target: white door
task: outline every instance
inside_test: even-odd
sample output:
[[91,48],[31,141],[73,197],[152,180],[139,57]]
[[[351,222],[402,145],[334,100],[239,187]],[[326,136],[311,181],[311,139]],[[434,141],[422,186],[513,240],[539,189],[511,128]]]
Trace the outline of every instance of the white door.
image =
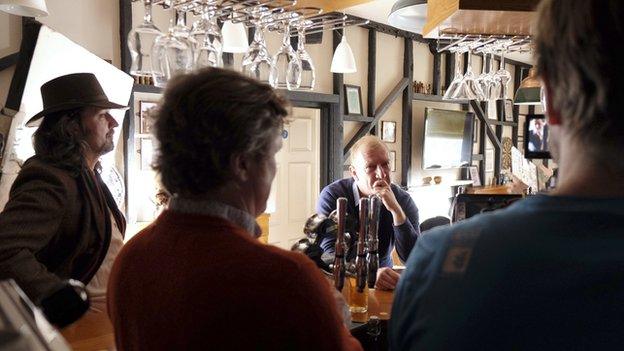
[[302,229],[307,218],[314,213],[319,193],[320,173],[320,110],[307,108],[293,108],[289,123],[284,127],[288,134],[281,150],[276,156],[277,164],[277,173],[274,180],[267,209],[270,214],[268,243],[289,250],[293,243],[304,236]]

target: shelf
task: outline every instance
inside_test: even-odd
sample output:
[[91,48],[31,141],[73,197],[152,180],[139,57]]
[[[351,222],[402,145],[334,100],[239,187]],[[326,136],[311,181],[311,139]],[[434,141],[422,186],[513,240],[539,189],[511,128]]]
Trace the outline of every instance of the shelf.
[[470,180],[456,180],[445,182],[444,181],[438,184],[435,184],[432,179],[431,184],[424,184],[412,185],[407,187],[407,191],[419,189],[423,188],[444,187],[462,186],[467,185],[472,185],[474,181]]
[[496,120],[488,119],[488,122],[492,125],[509,126],[513,127],[517,127],[518,125],[519,124],[515,122],[501,121]]
[[163,93],[163,89],[159,87],[151,85],[135,84],[134,84],[133,88],[133,92],[150,93]]
[[469,104],[470,100],[445,100],[444,101],[443,96],[439,95],[425,94],[415,93],[413,95],[413,100],[420,101],[426,101],[444,103],[465,104]]
[[365,116],[361,115],[344,115],[343,118],[344,121],[358,122],[362,122],[369,123],[373,121],[374,121],[374,117]]

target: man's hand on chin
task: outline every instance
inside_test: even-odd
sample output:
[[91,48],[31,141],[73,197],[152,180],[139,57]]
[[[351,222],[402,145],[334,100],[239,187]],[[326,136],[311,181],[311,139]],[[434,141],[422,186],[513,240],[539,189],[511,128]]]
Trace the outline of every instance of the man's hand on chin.
[[400,274],[396,272],[389,267],[381,267],[377,272],[377,279],[375,285],[375,289],[384,290],[394,290],[399,280]]

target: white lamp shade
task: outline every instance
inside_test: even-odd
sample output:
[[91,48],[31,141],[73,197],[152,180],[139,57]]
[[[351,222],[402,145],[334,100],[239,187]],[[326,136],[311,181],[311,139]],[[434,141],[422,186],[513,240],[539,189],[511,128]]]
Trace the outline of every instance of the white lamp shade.
[[0,0],[0,10],[11,14],[20,16],[31,17],[47,16],[48,14],[47,8],[45,0]]
[[245,53],[249,46],[246,29],[243,23],[233,23],[230,21],[226,21],[223,25],[222,29],[223,45],[223,52],[234,53]]
[[427,18],[427,0],[399,0],[394,5],[388,17],[388,23],[397,28],[421,34]]
[[342,39],[335,51],[333,57],[330,71],[334,73],[354,73],[357,71],[356,64],[353,53],[346,39],[346,36],[343,35]]

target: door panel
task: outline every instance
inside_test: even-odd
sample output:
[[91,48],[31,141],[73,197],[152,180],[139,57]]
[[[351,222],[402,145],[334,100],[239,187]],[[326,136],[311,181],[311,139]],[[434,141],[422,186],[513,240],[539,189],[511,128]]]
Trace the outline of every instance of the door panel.
[[307,218],[314,213],[319,192],[320,174],[320,110],[305,108],[293,108],[290,122],[284,128],[288,131],[288,136],[284,141],[282,149],[276,156],[277,170],[267,208],[271,212],[269,235],[269,243],[289,250],[293,243],[304,236],[302,229]]

